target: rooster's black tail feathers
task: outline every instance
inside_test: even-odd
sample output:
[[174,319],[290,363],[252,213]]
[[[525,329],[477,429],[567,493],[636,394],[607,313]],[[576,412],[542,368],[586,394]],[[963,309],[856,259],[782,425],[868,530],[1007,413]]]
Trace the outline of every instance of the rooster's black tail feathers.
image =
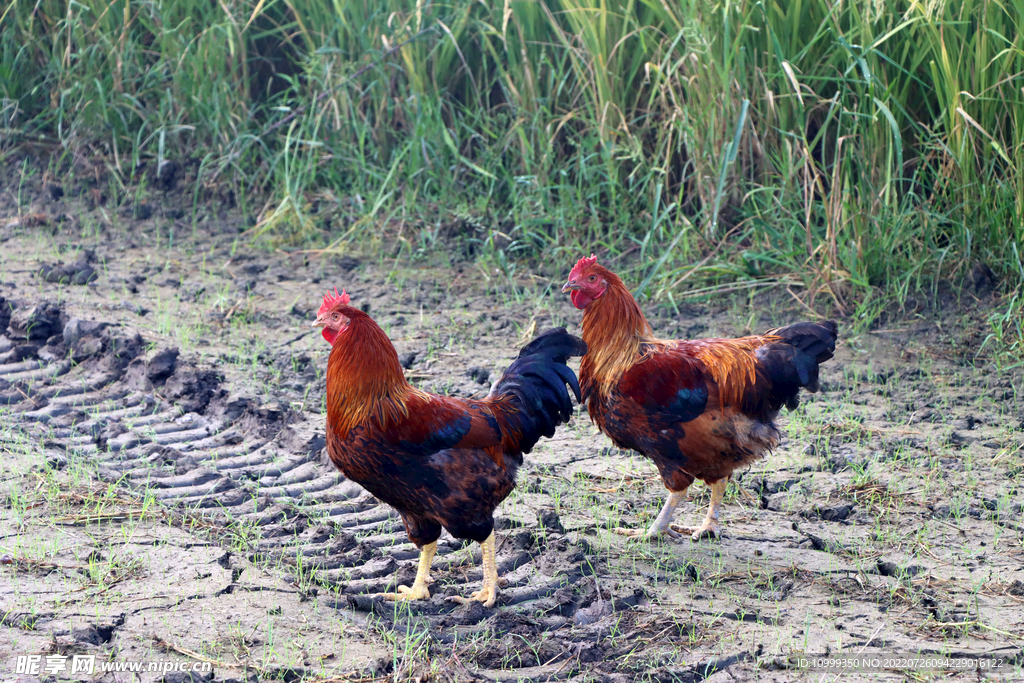
[[568,358],[586,354],[586,344],[579,338],[570,334],[563,328],[556,328],[543,333],[522,348],[517,358],[494,384],[488,396],[491,399],[514,394],[521,409],[512,420],[519,433],[519,446],[523,453],[529,453],[541,436],[552,437],[557,426],[569,420],[573,411],[566,385],[570,387],[578,402],[581,397],[579,384],[576,375],[566,364]]
[[781,341],[771,343],[758,350],[757,355],[772,384],[770,404],[775,412],[784,404],[791,411],[799,405],[798,393],[801,387],[815,394],[820,388],[818,377],[819,365],[833,358],[839,328],[834,320],[821,323],[801,322],[772,330],[765,334],[781,337]]

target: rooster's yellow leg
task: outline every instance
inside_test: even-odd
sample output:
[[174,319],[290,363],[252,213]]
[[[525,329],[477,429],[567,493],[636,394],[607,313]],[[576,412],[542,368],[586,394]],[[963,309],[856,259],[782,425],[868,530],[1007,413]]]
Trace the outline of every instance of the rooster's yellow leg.
[[675,511],[685,496],[685,491],[671,491],[661,511],[650,528],[645,530],[621,528],[615,528],[613,532],[640,540],[648,540],[663,536],[667,536],[674,539],[680,538],[679,534],[671,528],[671,521]]
[[462,604],[468,604],[475,601],[483,603],[484,607],[490,608],[494,606],[498,593],[498,578],[495,552],[495,538],[493,530],[486,540],[481,543],[482,557],[483,579],[481,590],[471,594],[470,598],[456,596],[449,599]]
[[[691,539],[697,541],[705,537],[712,538],[721,538],[721,526],[719,520],[720,509],[729,480],[729,476],[709,484],[711,491],[711,500],[707,514],[701,526],[692,532]],[[686,533],[690,533],[691,529],[676,528],[677,530]]]
[[416,578],[411,588],[403,585],[398,586],[398,593],[381,593],[380,596],[389,600],[412,600],[429,599],[430,595],[427,584],[430,579],[429,574],[433,558],[437,549],[437,541],[424,546],[421,550]]

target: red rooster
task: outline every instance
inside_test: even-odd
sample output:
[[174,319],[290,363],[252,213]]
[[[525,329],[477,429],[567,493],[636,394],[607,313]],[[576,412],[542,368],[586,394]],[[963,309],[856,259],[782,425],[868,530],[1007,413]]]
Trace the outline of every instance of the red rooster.
[[492,512],[513,490],[516,470],[541,436],[552,437],[556,426],[567,421],[573,411],[566,384],[580,400],[579,382],[565,360],[586,353],[584,342],[560,328],[546,332],[527,344],[483,400],[470,400],[436,395],[415,389],[406,381],[395,348],[384,332],[367,314],[349,305],[348,294],[326,295],[313,326],[322,327],[323,336],[332,346],[327,369],[327,448],[332,461],[344,475],[399,511],[409,538],[421,551],[417,574],[412,587],[399,586],[399,592],[382,594],[390,600],[429,599],[429,571],[442,527],[456,537],[481,543],[484,574],[482,589],[459,602],[479,601],[489,608],[494,605],[498,592]]
[[673,514],[694,478],[704,480],[712,490],[711,504],[703,524],[692,534],[693,540],[720,534],[719,509],[731,473],[777,447],[781,435],[773,420],[783,405],[792,410],[797,407],[800,387],[815,393],[819,389],[818,366],[833,357],[837,335],[836,322],[801,322],[760,335],[735,339],[657,340],[639,306],[618,276],[597,263],[594,255],[579,260],[561,291],[570,292],[573,305],[584,311],[581,330],[589,351],[579,366],[582,394],[592,420],[618,447],[635,450],[654,461],[670,494],[660,514],[648,531],[617,530],[635,537],[680,536],[670,527]]

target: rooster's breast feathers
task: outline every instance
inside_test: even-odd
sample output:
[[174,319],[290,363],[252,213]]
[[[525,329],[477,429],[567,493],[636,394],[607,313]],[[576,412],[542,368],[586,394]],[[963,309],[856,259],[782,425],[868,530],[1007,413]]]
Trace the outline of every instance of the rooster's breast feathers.
[[415,457],[427,457],[442,450],[451,449],[475,448],[488,449],[498,465],[502,465],[501,446],[502,436],[497,419],[482,402],[452,398],[418,392],[407,400],[408,417],[385,429],[382,437],[409,455]]
[[645,411],[657,411],[670,422],[687,422],[693,420],[705,411],[708,398],[708,389],[706,375],[700,361],[679,349],[665,349],[634,365],[623,373],[616,392],[620,397],[634,403]]

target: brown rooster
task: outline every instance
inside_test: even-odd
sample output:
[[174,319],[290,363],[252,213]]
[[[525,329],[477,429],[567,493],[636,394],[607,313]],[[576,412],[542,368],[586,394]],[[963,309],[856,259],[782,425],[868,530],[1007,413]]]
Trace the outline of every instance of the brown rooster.
[[516,470],[541,436],[552,437],[556,426],[567,421],[573,411],[566,384],[580,400],[579,382],[565,360],[586,353],[584,342],[560,328],[545,332],[526,345],[483,400],[470,400],[436,395],[415,389],[406,380],[393,344],[368,314],[348,305],[349,297],[336,291],[325,297],[314,324],[332,346],[327,369],[327,448],[332,461],[344,475],[399,511],[410,540],[422,551],[413,587],[398,586],[399,592],[382,594],[390,600],[429,599],[429,570],[443,526],[455,537],[477,541],[482,546],[484,586],[469,599],[454,598],[462,603],[474,600],[493,607],[498,592],[492,512],[513,490]]
[[773,330],[763,335],[735,339],[657,340],[639,306],[618,276],[597,263],[594,256],[578,260],[561,291],[571,293],[572,304],[584,311],[581,330],[589,351],[580,364],[582,395],[592,420],[618,447],[635,450],[654,461],[670,494],[654,524],[646,531],[616,530],[635,537],[680,536],[670,527],[673,514],[694,478],[703,480],[711,487],[711,503],[703,524],[691,534],[693,539],[720,535],[719,508],[731,473],[777,447],[781,435],[773,420],[783,405],[792,410],[797,407],[800,387],[815,393],[819,389],[818,366],[833,356],[837,335],[836,322],[802,322]]

